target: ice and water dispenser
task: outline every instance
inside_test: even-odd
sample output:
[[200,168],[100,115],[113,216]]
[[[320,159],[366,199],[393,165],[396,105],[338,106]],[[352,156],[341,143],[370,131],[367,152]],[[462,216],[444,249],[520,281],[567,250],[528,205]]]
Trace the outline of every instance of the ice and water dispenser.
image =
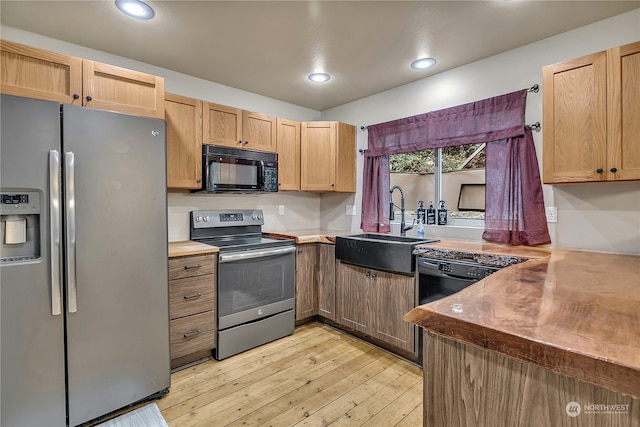
[[0,194],[1,199],[0,208],[0,263],[27,261],[40,258],[40,242],[41,238],[40,221],[42,213],[41,192],[30,190],[7,191],[3,190]]

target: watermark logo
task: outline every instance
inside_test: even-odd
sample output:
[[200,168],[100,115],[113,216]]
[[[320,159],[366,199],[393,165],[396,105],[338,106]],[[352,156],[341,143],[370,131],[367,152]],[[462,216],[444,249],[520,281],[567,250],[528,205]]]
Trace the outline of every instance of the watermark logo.
[[599,404],[590,403],[582,405],[575,401],[572,401],[566,404],[565,410],[568,416],[572,417],[576,417],[581,414],[590,415],[629,415],[630,411],[630,404],[622,404],[618,403],[610,404],[611,403],[603,404],[597,403]]
[[567,415],[571,417],[576,417],[580,414],[581,410],[581,408],[580,404],[574,401],[572,401],[567,404],[565,408]]

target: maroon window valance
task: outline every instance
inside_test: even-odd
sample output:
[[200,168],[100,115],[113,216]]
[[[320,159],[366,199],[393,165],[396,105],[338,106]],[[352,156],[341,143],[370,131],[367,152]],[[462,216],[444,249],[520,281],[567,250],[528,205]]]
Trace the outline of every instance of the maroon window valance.
[[527,90],[516,92],[437,111],[374,125],[368,126],[368,148],[365,153],[361,228],[365,231],[390,232],[390,227],[388,215],[389,195],[389,166],[388,155],[420,151],[430,149],[478,143],[499,144],[495,149],[486,149],[485,231],[483,235],[484,240],[502,243],[536,245],[550,243],[546,222],[538,165],[530,129],[525,132],[524,122]]
[[366,156],[375,157],[387,154],[396,154],[414,152],[432,148],[437,148],[488,142],[523,135],[525,106],[527,91],[523,90],[458,106],[374,125],[368,126],[368,149],[364,151]]

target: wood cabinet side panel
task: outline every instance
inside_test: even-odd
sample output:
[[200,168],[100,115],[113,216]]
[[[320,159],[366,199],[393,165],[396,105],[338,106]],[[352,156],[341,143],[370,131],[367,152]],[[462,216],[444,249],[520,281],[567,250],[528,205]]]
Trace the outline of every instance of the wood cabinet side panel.
[[336,296],[335,292],[336,282],[336,270],[335,245],[329,244],[320,244],[319,251],[318,274],[318,314],[323,317],[335,321],[336,319]]
[[4,40],[0,40],[0,93],[18,96],[54,101],[64,104],[82,105],[82,59],[35,48]]
[[356,130],[355,126],[350,125],[343,123],[338,123],[336,158],[336,166],[335,191],[342,192],[356,192]]
[[177,95],[165,93],[165,118],[167,125],[167,188],[182,189],[201,189],[202,169],[202,101]]
[[608,137],[607,154],[608,180],[636,180],[640,178],[640,42],[630,44],[608,50]]
[[136,71],[84,59],[83,64],[83,102],[86,107],[115,111],[129,114],[164,119],[164,78]]
[[301,190],[306,191],[334,191],[335,185],[336,129],[336,122],[303,122],[301,129]]
[[278,168],[279,190],[283,190],[300,191],[300,150],[301,124],[298,122],[277,118],[277,140]]
[[[637,426],[640,419],[640,401],[551,371],[537,366],[519,361],[482,348],[462,343],[424,330],[423,350],[424,386],[423,390],[424,426],[452,425],[485,427],[506,426],[536,427],[541,425],[566,426],[613,426],[626,427]],[[576,401],[579,405],[600,404],[612,404],[628,405],[628,412],[616,415],[582,413],[576,417],[570,417],[567,412],[567,405]]]
[[318,244],[306,244],[297,246],[296,261],[296,313],[295,320],[301,320],[316,315],[318,303],[317,278],[318,248]]
[[207,144],[221,145],[239,148],[242,146],[242,110],[235,108],[217,104],[205,102],[203,106],[203,141]]

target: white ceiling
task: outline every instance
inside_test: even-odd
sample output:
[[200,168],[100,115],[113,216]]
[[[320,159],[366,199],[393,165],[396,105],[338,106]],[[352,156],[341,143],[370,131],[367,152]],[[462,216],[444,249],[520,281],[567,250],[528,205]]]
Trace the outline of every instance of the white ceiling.
[[[18,1],[0,0],[0,15],[2,24],[140,61],[320,111],[389,89],[640,7],[640,1],[346,1],[146,1],[154,8],[156,15],[151,21],[138,21],[121,14],[113,1]],[[432,69],[417,71],[409,67],[410,62],[424,56],[435,57],[439,63]],[[313,71],[327,72],[333,77],[327,84],[311,84],[306,76]]]

